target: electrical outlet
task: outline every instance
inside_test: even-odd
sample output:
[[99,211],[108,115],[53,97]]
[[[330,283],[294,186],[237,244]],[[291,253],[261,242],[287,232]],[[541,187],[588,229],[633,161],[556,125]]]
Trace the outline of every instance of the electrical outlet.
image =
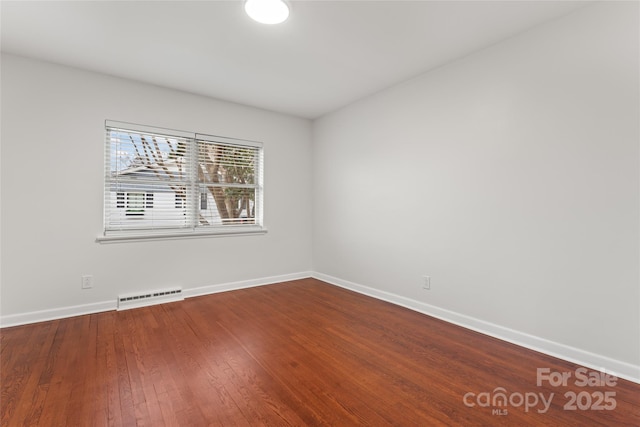
[[91,275],[85,275],[81,276],[81,285],[82,289],[89,289],[93,287],[93,276]]
[[423,283],[422,288],[425,290],[430,290],[431,286],[431,280],[430,276],[423,276]]

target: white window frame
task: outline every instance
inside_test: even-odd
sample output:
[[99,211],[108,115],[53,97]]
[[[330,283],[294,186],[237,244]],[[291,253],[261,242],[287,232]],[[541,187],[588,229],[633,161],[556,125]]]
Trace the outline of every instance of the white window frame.
[[[104,216],[103,233],[95,240],[100,243],[128,241],[176,239],[264,234],[268,232],[263,223],[263,161],[264,151],[263,144],[259,142],[169,129],[115,121],[105,120],[105,141]],[[110,131],[115,130],[125,132],[181,139],[187,141],[188,156],[185,160],[188,178],[185,204],[187,208],[186,224],[182,226],[158,228],[144,225],[129,229],[117,228],[110,221],[110,213],[113,208],[112,203],[113,193],[121,193],[121,190],[113,191],[112,185],[118,179],[111,172],[112,155]],[[200,212],[202,188],[217,186],[226,188],[237,184],[232,184],[204,182],[203,174],[198,172],[200,165],[197,151],[200,144],[212,144],[225,147],[248,148],[255,152],[257,157],[254,167],[253,182],[250,189],[255,189],[255,196],[251,206],[255,213],[248,224],[243,220],[229,220],[234,224],[213,225],[200,225],[197,219]],[[216,204],[209,202],[207,208],[217,210]],[[146,195],[142,204],[146,209]]]

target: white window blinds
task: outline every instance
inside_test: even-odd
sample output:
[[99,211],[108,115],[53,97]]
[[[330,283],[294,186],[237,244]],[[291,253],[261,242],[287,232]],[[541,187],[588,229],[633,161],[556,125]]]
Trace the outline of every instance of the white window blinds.
[[208,234],[248,232],[262,230],[262,176],[263,152],[262,143],[107,121],[106,126],[104,229],[105,236],[203,233]]

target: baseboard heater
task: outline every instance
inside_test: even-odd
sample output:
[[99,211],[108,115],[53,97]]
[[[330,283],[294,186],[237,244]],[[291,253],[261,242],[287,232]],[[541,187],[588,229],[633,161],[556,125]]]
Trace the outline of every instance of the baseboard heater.
[[175,288],[149,291],[132,294],[120,295],[118,298],[117,310],[123,310],[159,304],[184,300],[184,296],[180,287]]

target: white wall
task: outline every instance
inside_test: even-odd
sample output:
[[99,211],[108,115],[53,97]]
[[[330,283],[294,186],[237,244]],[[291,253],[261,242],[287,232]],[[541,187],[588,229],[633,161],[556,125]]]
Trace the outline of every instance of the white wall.
[[[240,281],[248,281],[309,271],[311,267],[311,173],[311,121],[152,86],[4,54],[2,60],[2,265],[2,316],[6,318],[12,315],[109,301],[114,305],[118,294],[180,285],[186,290]],[[265,142],[265,225],[269,231],[267,235],[127,243],[99,244],[94,240],[102,231],[104,123],[106,119],[212,134]],[[96,281],[93,290],[81,290],[80,277],[91,273]]]
[[[368,287],[381,295],[422,303],[527,335],[587,353],[640,368],[639,215],[639,49],[638,2],[589,6],[571,15],[357,102],[314,123],[314,224],[313,247],[314,270],[339,282]],[[422,274],[432,276],[432,290],[421,290]]]

